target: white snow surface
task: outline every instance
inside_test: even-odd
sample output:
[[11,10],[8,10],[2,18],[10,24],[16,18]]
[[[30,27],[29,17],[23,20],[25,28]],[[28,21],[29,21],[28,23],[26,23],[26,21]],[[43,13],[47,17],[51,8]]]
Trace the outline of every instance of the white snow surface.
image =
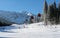
[[41,22],[39,23],[28,24],[24,24],[20,25],[14,24],[10,26],[0,27],[0,38],[60,38],[60,25],[51,25],[53,26],[47,25],[47,26],[43,24],[45,23]]

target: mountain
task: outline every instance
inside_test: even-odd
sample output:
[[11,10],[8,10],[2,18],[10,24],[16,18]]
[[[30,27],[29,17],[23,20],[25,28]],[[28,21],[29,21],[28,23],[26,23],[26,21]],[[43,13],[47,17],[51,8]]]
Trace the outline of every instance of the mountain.
[[10,24],[20,24],[24,23],[26,19],[29,19],[32,14],[33,13],[26,12],[28,11],[17,12],[13,12],[0,10],[0,22]]

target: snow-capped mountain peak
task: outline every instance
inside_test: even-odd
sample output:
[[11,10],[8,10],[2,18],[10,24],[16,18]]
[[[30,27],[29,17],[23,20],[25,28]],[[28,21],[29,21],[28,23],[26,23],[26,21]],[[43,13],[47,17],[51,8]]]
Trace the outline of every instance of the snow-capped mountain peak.
[[32,15],[33,14],[25,11],[20,12],[22,13],[18,12],[13,12],[0,10],[0,20],[1,22],[10,23],[14,23],[19,24],[24,23],[25,20],[30,18],[28,17]]

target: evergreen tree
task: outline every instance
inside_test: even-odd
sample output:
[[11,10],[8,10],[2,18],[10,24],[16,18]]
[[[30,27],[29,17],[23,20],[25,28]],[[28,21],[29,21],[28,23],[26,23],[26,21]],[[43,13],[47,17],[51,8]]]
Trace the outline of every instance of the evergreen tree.
[[58,9],[60,12],[60,4],[59,2]]
[[55,0],[54,0],[54,4],[53,5],[54,9],[56,9],[56,4]]
[[47,0],[45,0],[44,7],[44,19],[46,26],[47,24],[47,15],[48,5],[46,1]]
[[59,19],[59,23],[60,21],[60,2],[58,5],[58,9]]
[[54,7],[54,11],[55,23],[56,25],[58,22],[58,14],[56,4],[55,0],[53,6]]
[[53,23],[54,19],[55,21],[54,14],[54,10],[53,5],[50,5],[48,11],[48,21],[49,19],[50,23]]

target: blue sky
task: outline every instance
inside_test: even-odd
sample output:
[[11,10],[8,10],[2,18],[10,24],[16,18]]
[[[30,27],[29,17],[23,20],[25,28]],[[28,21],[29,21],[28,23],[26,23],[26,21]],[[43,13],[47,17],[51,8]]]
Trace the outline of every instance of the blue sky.
[[[26,11],[34,13],[32,14],[43,13],[44,1],[45,0],[0,0],[0,10],[11,11],[17,11],[15,12]],[[47,0],[48,4],[52,4],[54,1],[55,0]],[[57,5],[60,1],[60,0],[56,0]]]

